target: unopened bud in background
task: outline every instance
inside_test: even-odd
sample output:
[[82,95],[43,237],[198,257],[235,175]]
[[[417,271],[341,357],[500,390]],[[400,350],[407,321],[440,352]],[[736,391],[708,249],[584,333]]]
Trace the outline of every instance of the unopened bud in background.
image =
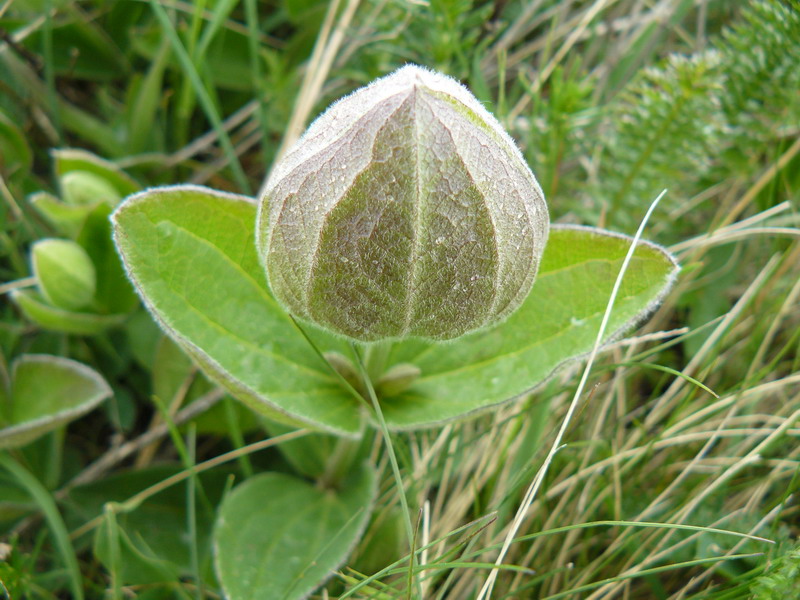
[[54,306],[68,310],[78,310],[90,304],[94,297],[96,289],[96,271],[91,259],[80,245],[70,240],[56,239],[45,239],[34,243],[31,252],[32,267],[42,296]]

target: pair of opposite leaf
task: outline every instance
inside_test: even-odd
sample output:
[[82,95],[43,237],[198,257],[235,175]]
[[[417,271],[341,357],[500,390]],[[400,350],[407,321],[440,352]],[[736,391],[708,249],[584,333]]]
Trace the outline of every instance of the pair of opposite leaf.
[[[291,314],[346,339],[362,342],[411,339],[447,340],[499,324],[517,310],[529,294],[541,262],[549,232],[549,219],[542,191],[511,138],[468,90],[449,77],[415,66],[406,66],[338,101],[319,117],[273,170],[261,194],[255,229],[257,255],[275,298]],[[174,328],[148,296],[151,292],[137,277],[133,214],[147,201],[153,206],[171,190],[162,188],[136,195],[124,202],[114,215],[116,241],[130,275],[151,310],[196,359],[245,400],[258,396],[259,375],[241,385],[229,367],[221,364],[205,348]],[[484,402],[469,398],[464,407],[442,407],[441,417],[413,416],[404,427],[440,421],[492,404],[531,388],[563,361],[589,350],[576,346],[541,361],[548,366],[538,379],[506,391],[494,375],[484,384],[494,386]],[[159,248],[172,248],[169,218],[160,225],[144,210],[135,227],[155,226],[138,239]],[[674,260],[659,249],[665,278],[651,285],[653,292],[635,314],[641,317],[663,294],[675,272]],[[288,408],[288,400],[278,410],[306,422],[325,422],[311,414],[317,410]],[[196,188],[176,187],[172,196],[202,192]],[[249,405],[273,405],[268,392]],[[616,327],[629,326],[636,317],[631,314]],[[277,393],[284,394],[281,384],[270,384]],[[491,350],[494,340],[477,353]],[[149,263],[159,273],[160,265]]]

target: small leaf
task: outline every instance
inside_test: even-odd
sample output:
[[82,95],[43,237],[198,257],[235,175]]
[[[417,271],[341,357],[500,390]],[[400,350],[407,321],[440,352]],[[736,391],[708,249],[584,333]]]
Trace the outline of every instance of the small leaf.
[[22,446],[42,435],[81,416],[112,395],[111,389],[100,375],[85,365],[66,358],[47,355],[24,355],[15,361],[12,368],[11,400],[8,415],[8,425],[0,430],[0,448]]
[[67,148],[65,149],[56,149],[52,151],[56,174],[59,178],[72,171],[85,171],[98,176],[107,181],[117,192],[120,198],[138,191],[140,186],[129,176],[113,163],[84,150]]
[[135,291],[125,273],[121,260],[114,247],[109,217],[113,209],[108,203],[100,203],[88,214],[77,240],[87,251],[97,269],[97,287],[95,302],[99,313],[126,313],[135,309],[139,304]]
[[77,237],[85,220],[93,208],[89,206],[82,206],[66,204],[51,194],[44,192],[37,192],[28,197],[28,201],[35,210],[52,226],[60,233],[73,239]]
[[101,315],[83,312],[73,312],[50,305],[35,291],[18,289],[11,292],[11,298],[17,305],[25,316],[39,326],[45,329],[80,335],[95,335],[113,327],[121,325],[128,316],[123,314]]
[[[122,511],[116,514],[116,522],[120,537],[120,570],[117,575],[123,585],[141,585],[172,580],[193,574],[191,540],[188,535],[187,494],[186,485],[173,485],[149,498],[129,512]],[[181,471],[180,467],[173,465],[158,465],[148,468],[114,473],[99,481],[71,489],[64,503],[70,523],[76,527],[102,513],[106,502],[124,502],[142,490],[157,484]],[[214,510],[219,503],[231,472],[223,467],[197,475],[203,492],[198,489],[197,516],[197,548],[204,578],[211,582],[211,533]],[[96,558],[109,569],[113,561],[107,528],[102,526],[94,534],[94,550]]]
[[63,199],[67,204],[77,206],[93,206],[103,201],[115,207],[121,198],[119,192],[104,178],[90,171],[74,170],[62,175],[60,182]]
[[339,491],[322,489],[292,476],[276,473],[270,473],[251,478],[236,488],[222,504],[214,533],[215,566],[226,597],[230,600],[299,600],[305,598],[332,575],[333,570],[343,564],[360,536],[369,518],[376,491],[376,476],[371,467],[365,464]]
[[[251,199],[195,186],[178,186],[148,190],[127,199],[113,215],[115,241],[131,278],[148,308],[162,327],[203,369],[254,410],[271,418],[297,425],[314,425],[343,435],[356,435],[361,427],[361,411],[356,401],[344,390],[326,362],[315,354],[289,317],[275,302],[269,291],[256,254],[254,235],[256,206]],[[320,332],[317,337],[327,350],[350,353],[343,341]]]
[[[399,343],[393,347],[390,363],[411,363],[420,366],[422,374],[404,394],[382,400],[383,412],[390,428],[409,429],[429,426],[499,404],[528,392],[544,381],[561,365],[587,354],[592,348],[615,280],[631,242],[629,237],[589,228],[560,226],[552,228],[537,282],[520,309],[500,326],[460,338],[456,343],[435,345],[411,341]],[[638,247],[626,273],[607,330],[606,342],[618,337],[654,310],[673,283],[678,268],[673,258],[662,248],[642,241]]]

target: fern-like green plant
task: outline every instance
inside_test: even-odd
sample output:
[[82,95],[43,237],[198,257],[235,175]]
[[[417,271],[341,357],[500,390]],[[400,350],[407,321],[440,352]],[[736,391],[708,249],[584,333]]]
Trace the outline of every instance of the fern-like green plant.
[[663,187],[669,187],[673,197],[694,188],[695,181],[710,167],[715,148],[719,147],[725,125],[719,98],[722,87],[718,52],[706,52],[690,57],[670,55],[662,67],[643,69],[627,87],[612,106],[611,115],[614,128],[607,136],[599,176],[599,197],[613,209],[612,214],[622,221],[628,215],[635,221],[642,212],[633,208],[648,203]]
[[800,544],[796,544],[771,563],[764,573],[754,581],[751,587],[751,599],[756,600],[783,600],[800,597]]
[[663,188],[670,188],[670,200],[662,204],[662,211],[703,189],[699,184],[715,182],[740,173],[743,162],[768,156],[777,139],[797,132],[800,121],[800,69],[800,3],[777,0],[754,0],[745,9],[737,23],[723,31],[713,42],[712,49],[691,56],[669,55],[660,67],[644,69],[631,81],[608,110],[610,126],[598,136],[601,144],[601,161],[592,196],[608,206],[618,225],[628,226],[642,213],[641,208]]
[[800,31],[800,1],[759,0],[750,5],[739,22],[723,32],[719,45],[724,74],[723,93],[719,95],[722,109],[729,126],[726,159],[728,168],[735,168],[740,157],[746,159],[764,151],[776,137],[797,134],[800,123]]

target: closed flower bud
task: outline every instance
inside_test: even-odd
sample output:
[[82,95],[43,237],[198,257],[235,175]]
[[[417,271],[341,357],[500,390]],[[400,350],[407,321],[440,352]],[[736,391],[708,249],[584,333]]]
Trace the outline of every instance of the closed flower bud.
[[35,243],[31,250],[32,264],[39,288],[44,298],[54,306],[68,310],[79,310],[90,304],[94,297],[96,288],[96,271],[91,259],[83,248],[74,241],[60,239],[44,239]]
[[407,363],[401,363],[393,366],[382,375],[378,379],[375,384],[376,392],[379,397],[390,397],[398,395],[410,387],[421,375],[421,369],[415,365]]
[[273,171],[263,190],[257,227],[258,249],[275,297],[293,314],[334,332],[361,341],[411,337],[444,340],[500,322],[519,306],[531,289],[548,234],[549,220],[542,191],[511,138],[468,90],[449,77],[415,66],[407,66],[338,101],[319,117]]

